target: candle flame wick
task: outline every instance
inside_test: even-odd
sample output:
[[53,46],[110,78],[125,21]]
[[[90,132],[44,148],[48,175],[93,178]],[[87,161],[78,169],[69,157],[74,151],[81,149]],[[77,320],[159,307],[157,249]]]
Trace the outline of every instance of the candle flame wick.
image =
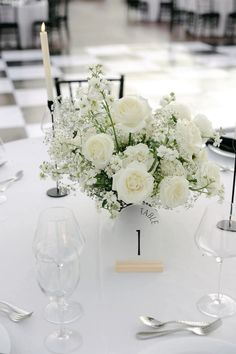
[[45,32],[45,23],[43,22],[41,26],[41,32]]

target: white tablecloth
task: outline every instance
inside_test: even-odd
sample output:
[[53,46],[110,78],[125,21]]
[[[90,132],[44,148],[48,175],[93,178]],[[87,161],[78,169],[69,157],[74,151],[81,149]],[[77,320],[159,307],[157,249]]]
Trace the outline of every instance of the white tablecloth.
[[[81,282],[72,297],[80,301],[84,309],[84,317],[70,325],[80,331],[83,337],[83,346],[75,353],[88,354],[144,354],[155,345],[158,354],[158,342],[166,340],[172,341],[172,336],[149,341],[138,341],[135,337],[135,332],[145,328],[139,323],[138,316],[142,314],[153,314],[164,320],[177,318],[197,320],[210,319],[197,311],[195,304],[202,295],[216,290],[218,268],[216,262],[208,257],[202,257],[194,242],[194,234],[202,214],[204,206],[211,202],[207,199],[200,199],[192,209],[179,211],[160,211],[160,224],[157,236],[160,240],[159,257],[164,263],[165,269],[164,273],[128,274],[118,274],[107,266],[103,245],[99,249],[98,234],[99,217],[92,200],[80,193],[76,196],[69,196],[58,200],[46,196],[46,190],[55,184],[51,181],[40,181],[39,176],[39,166],[47,157],[46,149],[40,139],[28,139],[5,144],[10,161],[0,169],[0,180],[11,175],[20,169],[24,169],[24,177],[7,190],[7,202],[0,206],[0,299],[15,303],[34,312],[33,316],[21,323],[14,324],[0,314],[0,321],[9,332],[12,344],[12,354],[47,354],[43,344],[45,336],[57,327],[46,322],[43,317],[43,310],[48,300],[40,291],[35,279],[32,243],[39,212],[49,206],[63,205],[73,209],[87,238],[87,242],[81,260]],[[236,259],[225,260],[223,275],[223,291],[236,299]],[[224,320],[223,326],[209,336],[209,338],[219,338],[236,344],[235,330],[236,324],[236,316]],[[232,173],[223,173],[222,177],[226,185],[226,195],[229,197]],[[205,339],[197,337],[198,342]]]
[[33,46],[32,25],[35,21],[46,21],[48,17],[48,4],[47,0],[36,1],[32,0],[33,1],[23,1],[15,2],[10,6],[5,7],[5,12],[3,18],[7,21],[14,21],[16,20],[19,26],[20,42],[22,48],[27,48]]

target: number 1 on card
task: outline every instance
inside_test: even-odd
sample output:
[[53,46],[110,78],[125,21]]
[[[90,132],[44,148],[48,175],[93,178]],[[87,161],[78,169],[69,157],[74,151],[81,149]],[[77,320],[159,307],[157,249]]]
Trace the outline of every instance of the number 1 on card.
[[142,255],[141,254],[140,245],[140,237],[141,233],[140,230],[136,230],[136,231],[138,234],[138,256]]

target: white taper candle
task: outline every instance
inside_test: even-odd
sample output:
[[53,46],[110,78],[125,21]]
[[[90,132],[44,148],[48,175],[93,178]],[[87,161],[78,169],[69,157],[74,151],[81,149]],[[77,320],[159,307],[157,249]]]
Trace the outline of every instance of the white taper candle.
[[46,87],[47,91],[48,101],[53,101],[53,85],[51,73],[50,56],[49,52],[48,39],[47,33],[45,30],[45,25],[46,24],[42,23],[40,35],[41,45],[42,52],[43,58],[43,62],[45,74]]

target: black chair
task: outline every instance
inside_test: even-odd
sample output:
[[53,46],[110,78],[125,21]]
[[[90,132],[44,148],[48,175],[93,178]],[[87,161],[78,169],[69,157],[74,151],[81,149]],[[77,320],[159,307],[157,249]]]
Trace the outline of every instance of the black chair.
[[69,16],[69,0],[59,0],[60,3],[58,16],[58,20],[60,28],[62,28],[62,26],[64,26],[66,30],[68,36],[68,38],[70,33],[69,30],[69,24],[68,20]]
[[140,12],[143,16],[144,14],[144,18],[147,17],[149,8],[148,3],[144,0],[126,0],[127,8],[127,14],[129,19],[130,11],[135,10],[136,12]]
[[[66,30],[67,35],[69,38],[69,29],[68,16],[69,0],[48,0],[48,20],[44,21],[46,26],[46,28],[50,37],[49,39],[51,39],[51,34],[52,36],[53,31],[57,31],[58,35],[64,26]],[[42,22],[42,20],[33,23],[32,27],[33,39],[36,39],[38,36]]]
[[172,0],[171,3],[171,14],[170,27],[170,31],[172,32],[175,25],[182,25],[186,23],[187,17],[187,13],[185,9],[180,8],[177,1],[176,0]]
[[214,0],[207,0],[201,1],[202,0],[198,1],[198,14],[196,20],[196,32],[198,36],[204,36],[213,37],[217,28],[219,24],[220,18],[220,13],[219,13],[214,10]]
[[160,22],[164,21],[169,20],[171,19],[172,5],[172,1],[170,0],[160,1],[159,11],[158,20]]
[[236,38],[236,0],[234,0],[233,11],[227,15],[225,29],[225,39],[227,40],[231,40],[233,43],[235,36]]
[[[18,26],[17,19],[16,7],[13,6],[7,3],[0,3],[0,48],[3,49],[2,40],[3,36],[12,34],[14,35],[17,49],[20,49],[20,41],[19,30]],[[12,13],[13,17],[14,18],[8,18],[7,14]]]
[[[71,101],[74,102],[74,98],[76,93],[76,91],[78,88],[86,85],[88,81],[87,79],[67,80],[56,78],[55,79],[55,84],[56,92],[57,96],[60,102],[60,100],[64,94],[64,90],[66,90],[66,93],[68,97],[70,97]],[[117,93],[118,98],[122,98],[124,94],[124,75],[120,75],[120,77],[114,78],[107,78],[108,81],[113,82],[117,84],[117,88],[118,94]]]

